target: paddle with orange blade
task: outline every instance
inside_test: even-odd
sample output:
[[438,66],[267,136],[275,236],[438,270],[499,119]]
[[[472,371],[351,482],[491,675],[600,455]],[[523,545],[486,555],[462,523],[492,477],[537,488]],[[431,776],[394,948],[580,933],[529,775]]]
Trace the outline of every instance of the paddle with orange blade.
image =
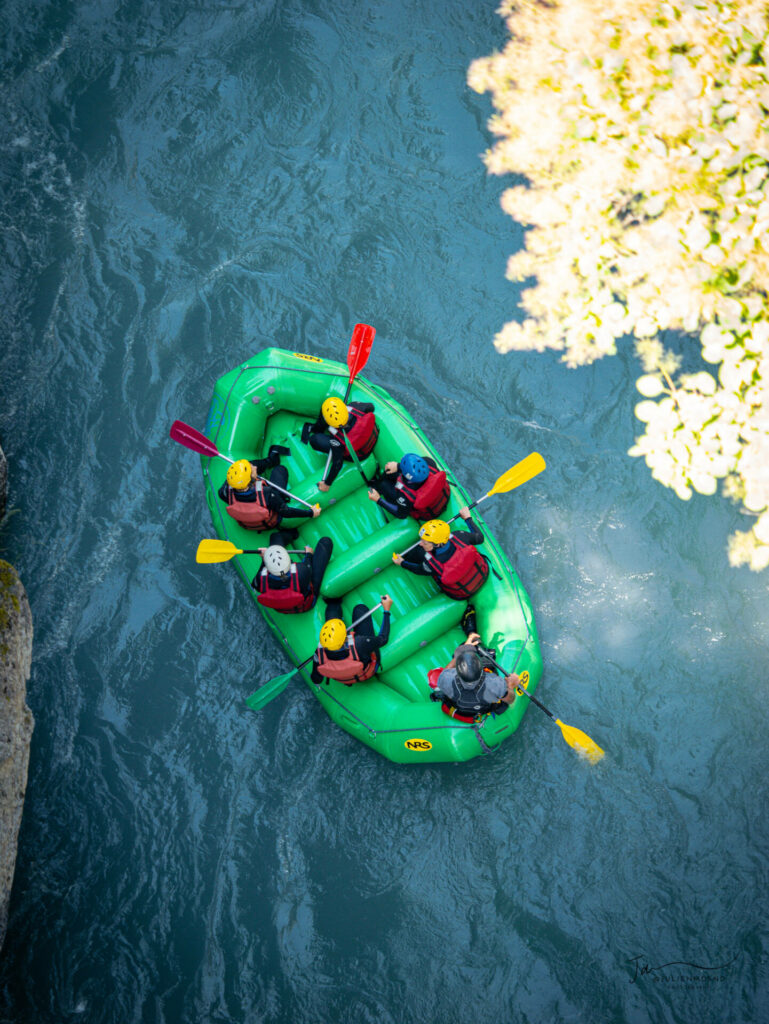
[[[169,436],[174,440],[200,455],[212,458],[219,458],[231,464],[236,461],[221,453],[213,442],[198,430],[179,420],[175,420],[170,429]],[[315,508],[312,504],[302,499],[269,480],[263,477],[264,484],[275,489],[309,508]]]

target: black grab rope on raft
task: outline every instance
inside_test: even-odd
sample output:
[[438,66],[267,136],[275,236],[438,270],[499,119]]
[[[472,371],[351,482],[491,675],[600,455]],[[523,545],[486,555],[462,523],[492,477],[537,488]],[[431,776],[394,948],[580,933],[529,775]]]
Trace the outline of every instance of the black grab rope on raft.
[[481,735],[479,726],[474,722],[471,727],[475,733],[484,755],[486,754],[493,753],[493,749],[487,745]]
[[449,729],[460,730],[473,729],[485,754],[493,752],[493,748],[489,747],[482,738],[479,731],[479,725],[475,723],[466,725],[452,724],[431,725],[415,727],[378,730],[374,729],[352,711],[333,694],[326,689],[323,694],[332,700],[360,725],[367,730],[372,737],[383,735],[414,732],[416,730],[422,732]]

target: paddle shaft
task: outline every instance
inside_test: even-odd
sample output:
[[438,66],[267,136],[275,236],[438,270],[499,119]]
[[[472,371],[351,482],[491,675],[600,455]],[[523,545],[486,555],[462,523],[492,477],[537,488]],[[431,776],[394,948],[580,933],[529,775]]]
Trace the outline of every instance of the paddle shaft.
[[[233,465],[236,460],[222,454],[211,440],[194,428],[180,421],[175,421],[171,429],[170,435],[172,439],[198,454],[211,458],[216,457]],[[300,498],[266,478],[261,477],[265,484],[302,504],[309,508],[313,508],[312,504]]]
[[[246,550],[245,549],[236,553],[243,554],[260,554],[262,549],[252,549]],[[285,549],[288,554],[303,554],[307,553],[305,549]]]
[[[557,721],[556,716],[533,695],[520,685],[516,685],[516,692],[525,696],[536,705],[554,721]],[[493,660],[489,659],[494,667],[505,679],[510,673],[507,672]]]
[[[344,432],[341,428],[337,430],[337,436],[341,436],[342,442],[350,455],[352,460],[359,472],[364,482],[368,487],[368,482],[357,455],[345,436]],[[330,465],[332,454],[330,450],[329,452],[323,475],[323,480],[325,480]]]

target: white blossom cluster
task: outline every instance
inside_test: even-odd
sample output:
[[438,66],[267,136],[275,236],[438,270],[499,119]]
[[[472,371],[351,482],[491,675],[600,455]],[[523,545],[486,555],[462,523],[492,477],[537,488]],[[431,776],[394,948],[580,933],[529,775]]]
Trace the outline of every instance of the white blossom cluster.
[[[616,351],[616,339],[633,335],[646,372],[637,383],[643,397],[635,412],[647,427],[629,454],[644,457],[654,477],[686,500],[694,492],[713,494],[722,478],[726,494],[741,501],[753,527],[730,538],[729,561],[759,570],[769,566],[769,302],[769,25],[766,0],[563,0],[546,4],[531,0],[505,0],[500,9],[511,34],[504,52],[474,61],[467,76],[472,89],[491,92],[496,112],[489,125],[499,140],[485,158],[490,172],[522,174],[527,183],[504,191],[504,211],[527,226],[525,249],[511,257],[506,273],[513,280],[535,279],[523,292],[524,321],[507,323],[494,340],[498,351],[558,349],[569,366],[582,365]],[[705,360],[715,371],[685,374],[658,340],[659,332],[672,329],[699,335]]]

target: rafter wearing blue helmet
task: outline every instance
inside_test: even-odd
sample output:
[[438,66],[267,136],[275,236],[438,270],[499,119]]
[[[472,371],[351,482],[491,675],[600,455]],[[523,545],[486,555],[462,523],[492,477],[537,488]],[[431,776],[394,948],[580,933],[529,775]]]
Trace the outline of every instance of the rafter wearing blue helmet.
[[433,459],[413,453],[405,453],[398,462],[387,462],[383,474],[373,481],[368,496],[387,512],[398,519],[404,519],[410,516],[424,521],[439,516],[448,502],[450,491],[445,472],[439,470]]

